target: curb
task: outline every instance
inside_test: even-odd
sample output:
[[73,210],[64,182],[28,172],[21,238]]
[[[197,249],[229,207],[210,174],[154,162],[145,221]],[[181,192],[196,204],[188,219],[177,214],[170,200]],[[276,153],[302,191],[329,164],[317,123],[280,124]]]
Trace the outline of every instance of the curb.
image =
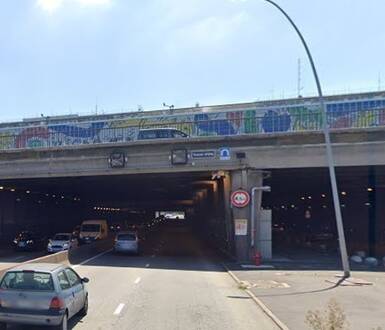
[[[276,315],[258,298],[248,289],[247,289],[245,290],[244,290],[252,299],[262,310],[281,330],[291,330],[281,321],[280,321]],[[237,276],[224,264],[222,264],[222,265],[227,272],[237,284],[240,284],[241,282]]]

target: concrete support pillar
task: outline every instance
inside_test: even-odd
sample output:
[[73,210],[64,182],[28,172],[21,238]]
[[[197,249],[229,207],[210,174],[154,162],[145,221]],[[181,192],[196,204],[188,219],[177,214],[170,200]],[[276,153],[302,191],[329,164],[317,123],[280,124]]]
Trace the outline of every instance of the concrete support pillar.
[[16,229],[15,198],[13,194],[8,192],[2,192],[0,195],[0,229],[1,235],[5,240],[13,235]]
[[224,217],[226,234],[227,248],[229,254],[234,255],[235,253],[234,231],[234,229],[231,209],[230,196],[232,187],[231,186],[231,177],[229,173],[226,173],[222,180],[223,197]]
[[[261,216],[260,210],[262,195],[262,190],[256,190],[255,195],[256,218],[255,231],[252,233],[251,212],[252,203],[245,207],[239,208],[232,206],[232,208],[233,229],[237,223],[247,223],[247,229],[245,233],[240,233],[233,230],[232,234],[234,238],[236,259],[240,262],[247,262],[251,260],[254,250],[254,249],[251,245],[251,235],[256,235],[257,232],[262,232],[257,228],[260,228]],[[251,195],[252,187],[262,187],[263,183],[263,173],[260,171],[245,169],[243,170],[231,171],[231,191],[235,191],[240,189],[245,190]],[[255,242],[259,242],[258,238]]]

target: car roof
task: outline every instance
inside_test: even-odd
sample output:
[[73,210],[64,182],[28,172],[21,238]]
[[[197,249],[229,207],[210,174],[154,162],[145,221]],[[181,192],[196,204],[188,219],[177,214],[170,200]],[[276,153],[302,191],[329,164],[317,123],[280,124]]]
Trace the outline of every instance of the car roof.
[[58,269],[66,266],[62,264],[46,263],[27,263],[15,267],[8,270],[7,272],[18,271],[26,271],[45,272],[49,272],[49,273],[53,272]]
[[167,130],[179,131],[177,130],[179,129],[173,128],[150,128],[148,129],[140,129],[139,132],[152,131]]
[[72,235],[72,233],[57,233],[53,236],[60,235]]

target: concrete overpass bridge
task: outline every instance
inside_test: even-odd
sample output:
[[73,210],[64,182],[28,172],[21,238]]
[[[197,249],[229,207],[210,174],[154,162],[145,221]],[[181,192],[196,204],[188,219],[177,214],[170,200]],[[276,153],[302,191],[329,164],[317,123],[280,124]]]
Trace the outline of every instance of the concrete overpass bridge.
[[[325,149],[318,107],[315,98],[287,102],[225,106],[221,108],[176,110],[172,113],[110,115],[99,118],[48,119],[3,125],[0,129],[1,150],[0,157],[0,206],[1,233],[6,234],[31,223],[56,229],[72,226],[88,217],[106,217],[116,219],[129,216],[129,212],[136,208],[152,210],[184,209],[191,219],[197,232],[240,260],[248,260],[256,249],[262,252],[263,256],[270,259],[274,245],[274,233],[277,228],[291,238],[291,245],[298,240],[293,225],[305,232],[310,228],[302,219],[314,219],[311,229],[319,234],[326,231],[333,233],[333,214],[327,175]],[[379,201],[384,197],[385,177],[385,97],[382,92],[373,94],[329,99],[328,112],[338,176],[343,202],[346,207],[345,218],[350,249],[367,249],[370,254],[380,253],[385,246],[385,223],[383,205]],[[241,209],[230,205],[230,193],[241,188],[249,191],[264,184],[272,185],[273,192],[268,195],[258,192],[255,199],[257,214],[256,230],[252,231],[251,204]],[[135,134],[143,127],[174,127],[188,133],[190,137],[186,139],[166,139],[138,141]],[[246,232],[237,232],[236,225],[246,219]],[[322,228],[318,228],[317,217],[323,223]],[[252,246],[252,234],[256,243]],[[260,212],[260,205],[266,210]]]

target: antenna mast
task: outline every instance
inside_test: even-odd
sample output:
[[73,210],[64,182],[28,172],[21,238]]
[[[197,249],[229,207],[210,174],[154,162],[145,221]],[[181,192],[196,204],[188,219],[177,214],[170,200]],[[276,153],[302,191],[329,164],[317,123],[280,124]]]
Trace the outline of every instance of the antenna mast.
[[298,58],[298,69],[297,86],[297,94],[298,98],[300,98],[302,97],[301,92],[303,88],[302,85],[302,65],[301,60],[302,59]]

